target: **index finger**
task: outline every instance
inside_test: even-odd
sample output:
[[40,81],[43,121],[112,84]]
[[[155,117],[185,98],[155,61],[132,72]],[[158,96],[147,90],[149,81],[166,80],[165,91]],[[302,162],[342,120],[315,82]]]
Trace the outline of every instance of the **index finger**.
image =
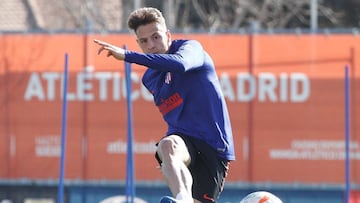
[[100,40],[94,39],[94,42],[103,46],[114,46],[106,42]]

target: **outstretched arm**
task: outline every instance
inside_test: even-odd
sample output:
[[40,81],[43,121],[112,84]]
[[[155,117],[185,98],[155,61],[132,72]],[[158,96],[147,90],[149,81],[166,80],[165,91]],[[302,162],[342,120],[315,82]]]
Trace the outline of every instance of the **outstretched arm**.
[[107,51],[107,57],[112,56],[119,60],[124,60],[131,63],[134,63],[145,66],[149,68],[163,71],[184,72],[202,66],[204,63],[204,54],[203,49],[200,43],[196,41],[192,40],[187,41],[179,47],[179,48],[175,53],[169,54],[148,54],[125,50],[121,48],[103,41],[97,40],[93,41],[101,46],[98,50],[98,54],[101,54],[102,51]]
[[204,63],[204,58],[205,58],[202,46],[198,41],[190,40],[183,43],[174,53],[166,54],[147,54],[136,52],[126,50],[126,62],[136,63],[140,65],[143,65],[149,68],[163,71],[180,72],[185,72],[192,69],[202,66]]

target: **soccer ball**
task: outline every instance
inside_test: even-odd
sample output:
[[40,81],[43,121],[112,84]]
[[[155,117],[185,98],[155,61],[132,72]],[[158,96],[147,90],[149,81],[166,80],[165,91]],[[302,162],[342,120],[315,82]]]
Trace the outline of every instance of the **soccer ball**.
[[257,191],[249,194],[240,201],[240,203],[282,203],[282,202],[278,197],[271,193],[266,191]]

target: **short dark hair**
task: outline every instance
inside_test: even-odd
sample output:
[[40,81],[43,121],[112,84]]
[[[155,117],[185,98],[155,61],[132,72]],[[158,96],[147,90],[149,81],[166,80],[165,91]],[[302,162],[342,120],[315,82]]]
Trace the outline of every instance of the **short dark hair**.
[[158,9],[150,7],[142,7],[144,8],[140,8],[134,11],[129,15],[128,22],[128,27],[136,32],[139,26],[144,25],[146,25],[155,22],[162,24],[166,27],[165,20],[162,14]]

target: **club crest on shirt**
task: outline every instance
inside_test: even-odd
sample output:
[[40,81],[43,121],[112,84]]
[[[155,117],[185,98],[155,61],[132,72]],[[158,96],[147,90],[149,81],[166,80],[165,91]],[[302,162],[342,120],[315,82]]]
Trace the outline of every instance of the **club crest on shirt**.
[[165,83],[168,84],[170,83],[171,79],[171,73],[169,72],[167,72],[165,78]]

